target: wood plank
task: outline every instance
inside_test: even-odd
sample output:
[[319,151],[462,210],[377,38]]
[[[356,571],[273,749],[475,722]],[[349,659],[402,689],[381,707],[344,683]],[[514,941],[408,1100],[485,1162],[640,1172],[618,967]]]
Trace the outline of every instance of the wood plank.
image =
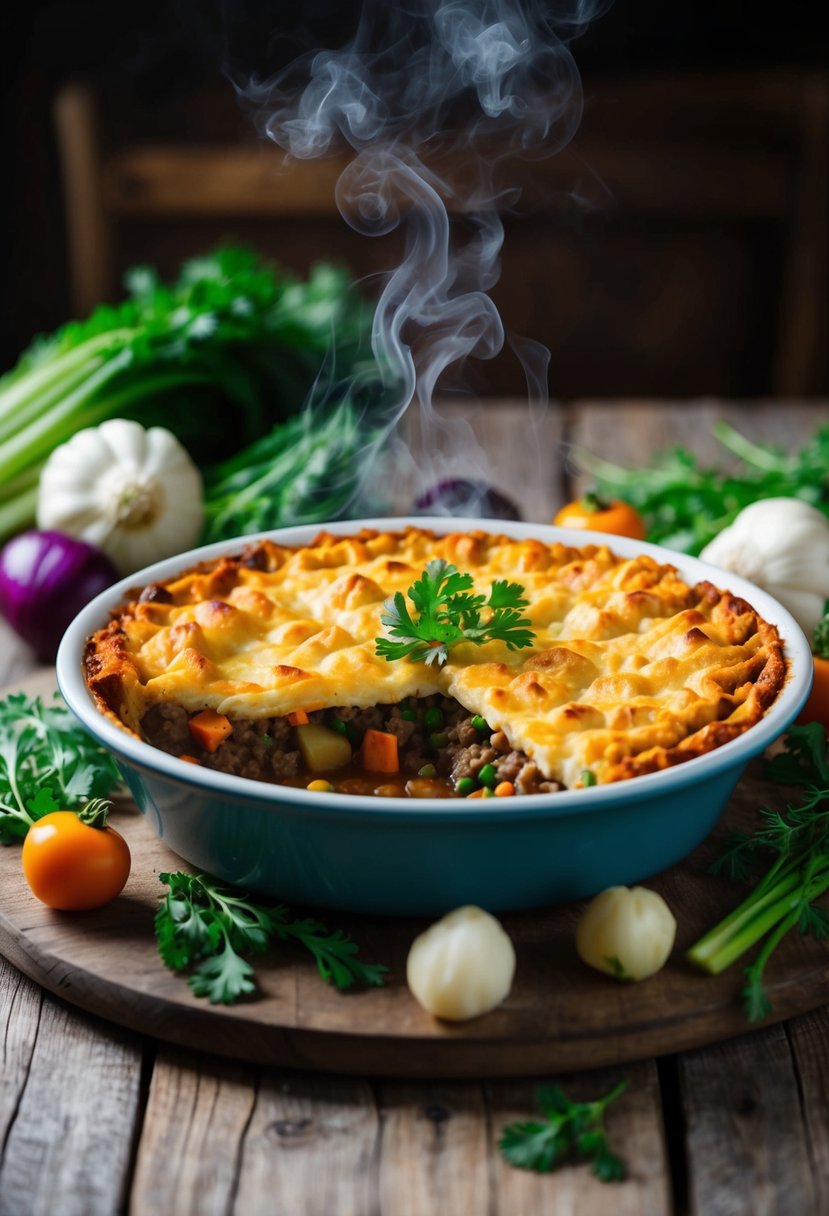
[[488,1143],[487,1111],[481,1087],[476,1085],[428,1084],[409,1085],[384,1083],[377,1088],[382,1129],[379,1168],[380,1212],[393,1216],[442,1216],[446,1213],[480,1213],[491,1211],[490,1184],[492,1144]]
[[[185,1051],[164,1049],[156,1056],[130,1197],[130,1216],[173,1212],[180,1216],[219,1216],[232,1210],[239,1181],[240,1156],[256,1100],[256,1073],[248,1069]],[[158,1168],[162,1161],[175,1162],[175,1168]]]
[[780,326],[775,354],[774,381],[777,390],[792,393],[811,393],[820,390],[827,317],[826,277],[829,260],[829,230],[825,219],[829,205],[829,159],[825,153],[829,142],[829,81],[824,77],[804,82],[800,133],[802,150],[796,169],[795,188],[780,310]]
[[624,1181],[608,1185],[597,1180],[586,1163],[569,1164],[546,1176],[508,1166],[498,1151],[497,1144],[502,1128],[509,1123],[538,1117],[534,1096],[535,1085],[525,1081],[498,1082],[487,1085],[493,1200],[489,1210],[498,1216],[534,1212],[588,1213],[592,1216],[665,1216],[672,1211],[669,1168],[664,1137],[662,1107],[656,1065],[651,1062],[616,1071],[598,1070],[572,1076],[559,1083],[572,1100],[589,1101],[606,1094],[624,1075],[629,1088],[608,1108],[605,1123],[610,1149],[623,1159],[627,1172]]
[[[679,144],[665,140],[646,145],[628,141],[623,149],[614,141],[597,138],[580,141],[578,152],[566,151],[549,160],[522,165],[519,159],[512,165],[511,184],[522,191],[523,213],[550,212],[550,195],[572,190],[587,164],[611,196],[617,198],[628,212],[688,217],[777,219],[789,202],[791,161],[786,155],[765,149],[719,148],[699,139]],[[165,216],[263,216],[281,218],[336,217],[335,188],[339,175],[353,157],[341,155],[313,160],[287,160],[279,148],[265,142],[257,144],[146,144],[117,151],[103,166],[104,204],[113,215],[145,220]],[[428,162],[438,179],[450,180],[456,188],[445,196],[451,214],[462,214],[476,208],[463,184],[468,172],[462,158],[436,156]],[[409,202],[401,190],[401,203]]]
[[829,1047],[829,1006],[793,1020],[786,1027],[794,1058],[802,1105],[807,1144],[815,1187],[815,1212],[829,1212]]
[[[6,1142],[17,1114],[17,1109],[25,1089],[37,1038],[37,1031],[44,995],[40,987],[29,980],[0,956],[0,1023],[3,1027],[0,1079],[0,1147]],[[0,1154],[0,1170],[2,1170],[2,1154]]]
[[[33,999],[30,995],[18,1013],[11,1009],[12,1034],[18,1039],[18,1062],[11,1065],[17,1099],[3,1139],[0,1160],[0,1215],[5,1216],[52,1216],[110,1216],[121,1207],[130,1165],[134,1133],[140,1110],[141,1046],[134,1036],[121,1029],[67,1008],[55,1000],[44,998],[39,1018],[33,1019]],[[34,1024],[37,1037],[30,1051],[28,1040]]]
[[[381,1131],[375,1100],[370,1086],[364,1081],[335,1078],[291,1077],[267,1074],[259,1082],[256,1104],[240,1158],[240,1182],[236,1202],[239,1213],[302,1212],[308,1216],[366,1216],[378,1212],[377,1169]],[[297,1196],[303,1196],[302,1209],[297,1209]]]
[[[130,1216],[153,1216],[159,1212],[175,1212],[177,1216],[210,1216],[235,1210],[249,1216],[270,1216],[274,1212],[301,1211],[309,1216],[353,1213],[358,1216],[377,1211],[380,1122],[372,1089],[366,1082],[335,1078],[318,1079],[297,1075],[265,1074],[192,1052],[163,1048],[156,1060],[130,1198]],[[158,1169],[161,1161],[175,1160],[175,1169]]]
[[686,1140],[689,1168],[689,1216],[778,1216],[782,1213],[802,1214],[817,1212],[814,1177],[791,1050],[783,1027],[776,1027],[684,1055],[679,1060],[680,1085],[686,1122]]
[[103,197],[102,184],[103,169],[97,106],[93,92],[87,83],[70,81],[57,93],[54,104],[54,117],[61,168],[72,296],[72,315],[79,317],[85,316],[110,295],[115,285],[112,280],[112,226]]

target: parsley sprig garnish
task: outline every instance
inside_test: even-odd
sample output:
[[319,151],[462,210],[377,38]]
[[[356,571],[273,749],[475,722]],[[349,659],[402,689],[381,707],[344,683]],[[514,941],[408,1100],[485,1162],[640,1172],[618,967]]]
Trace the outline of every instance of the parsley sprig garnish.
[[792,929],[819,939],[829,936],[829,910],[814,903],[829,887],[829,766],[824,729],[820,723],[811,723],[789,729],[785,750],[771,759],[766,766],[767,775],[781,784],[804,786],[801,801],[782,812],[767,808],[760,809],[760,823],[754,834],[730,833],[724,851],[711,868],[739,881],[761,872],[761,876],[748,897],[688,951],[688,959],[710,973],[719,973],[761,941],[761,948],[746,970],[742,997],[749,1022],[761,1020],[772,1011],[763,981],[766,966],[774,950]]
[[510,650],[531,646],[534,638],[529,618],[523,617],[520,610],[528,605],[522,585],[504,580],[494,580],[488,595],[473,593],[472,574],[459,572],[456,567],[442,559],[435,559],[427,564],[421,577],[406,592],[418,615],[412,616],[402,591],[385,601],[381,619],[390,636],[376,638],[376,653],[388,661],[404,658],[440,665],[446,662],[451,647],[465,640],[480,645],[492,640],[502,640]]
[[506,1161],[516,1167],[546,1173],[569,1160],[581,1158],[590,1160],[593,1173],[604,1182],[623,1180],[625,1172],[622,1160],[610,1151],[603,1122],[605,1110],[626,1088],[627,1082],[622,1080],[604,1096],[591,1102],[571,1101],[559,1086],[542,1086],[537,1090],[536,1099],[546,1120],[511,1123],[503,1128],[498,1146]]
[[286,905],[266,906],[254,902],[247,893],[221,884],[205,874],[161,873],[158,878],[170,888],[155,918],[156,941],[163,961],[174,972],[189,971],[188,984],[196,996],[205,997],[213,1004],[233,1004],[239,997],[256,991],[253,965],[242,955],[264,953],[272,939],[296,941],[312,953],[322,978],[340,991],[356,986],[383,986],[387,967],[363,962],[358,958],[358,947],[341,929],[332,932],[313,918],[292,919]]
[[39,697],[31,698],[22,692],[10,694],[0,702],[0,843],[9,844],[24,837],[37,820],[56,810],[74,810],[92,799],[106,799],[120,783],[121,778],[112,756],[97,744],[62,703],[44,704]]

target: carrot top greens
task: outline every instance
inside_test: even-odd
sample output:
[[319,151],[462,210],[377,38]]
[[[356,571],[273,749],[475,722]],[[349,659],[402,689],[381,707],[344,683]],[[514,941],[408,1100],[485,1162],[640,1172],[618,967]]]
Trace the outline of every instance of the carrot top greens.
[[689,960],[710,973],[717,974],[761,942],[760,949],[746,970],[742,995],[748,1021],[758,1021],[772,1010],[763,982],[765,969],[773,952],[792,928],[818,939],[829,936],[829,911],[815,903],[829,888],[829,766],[824,729],[818,722],[789,728],[785,750],[768,761],[767,775],[781,784],[802,786],[800,801],[788,805],[783,813],[766,807],[760,811],[760,823],[753,834],[730,833],[724,852],[711,869],[735,879],[746,879],[759,871],[761,876],[746,899],[687,952]]

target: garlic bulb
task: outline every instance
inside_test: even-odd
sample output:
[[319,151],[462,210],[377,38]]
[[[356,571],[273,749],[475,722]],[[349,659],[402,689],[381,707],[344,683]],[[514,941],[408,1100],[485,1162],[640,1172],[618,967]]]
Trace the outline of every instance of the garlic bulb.
[[129,574],[146,565],[194,546],[199,537],[203,522],[203,487],[200,473],[177,438],[164,427],[146,429],[133,420],[114,419],[80,431],[51,454],[40,476],[36,521],[40,529],[56,530],[90,543],[106,553],[122,574]]
[[798,499],[790,498],[771,498],[755,502],[741,511],[732,524],[726,528],[705,547],[700,555],[703,560],[736,573],[766,590],[792,614],[809,639],[823,615],[824,603],[829,596],[829,520],[816,508]]
[[643,887],[614,886],[607,889],[593,899],[580,918],[576,931],[576,949],[583,961],[596,969],[624,980],[641,980],[660,970],[667,960],[673,946],[676,930],[675,918],[660,895]]
[[468,1020],[489,1011],[505,999],[510,990],[515,968],[515,953],[510,939],[498,921],[483,909],[471,905],[454,909],[413,941],[407,960],[407,979],[410,990],[421,1005],[435,1016],[446,1020]]

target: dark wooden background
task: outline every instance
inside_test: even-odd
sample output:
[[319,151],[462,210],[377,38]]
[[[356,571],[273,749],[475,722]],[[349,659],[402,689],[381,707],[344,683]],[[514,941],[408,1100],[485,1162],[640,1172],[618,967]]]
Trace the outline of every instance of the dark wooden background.
[[[825,310],[829,181],[829,56],[816,5],[803,5],[796,16],[738,3],[661,5],[652,0],[618,0],[572,46],[585,88],[585,118],[570,152],[536,166],[518,216],[508,217],[502,279],[493,293],[508,330],[535,338],[551,349],[550,389],[555,396],[824,394],[829,388]],[[321,257],[343,260],[360,276],[384,271],[394,260],[394,246],[351,233],[330,203],[310,216],[269,214],[267,208],[202,215],[166,215],[151,206],[153,189],[129,168],[132,148],[257,146],[258,138],[221,72],[224,60],[270,68],[306,45],[335,45],[348,35],[356,4],[320,2],[302,5],[302,26],[262,0],[240,0],[232,5],[184,0],[111,5],[98,0],[7,6],[0,31],[0,71],[3,81],[0,213],[1,368],[8,367],[36,331],[48,331],[80,307],[73,284],[54,104],[68,80],[91,81],[98,103],[103,158],[122,158],[110,179],[121,208],[112,223],[112,252],[106,295],[116,299],[124,267],[147,260],[172,275],[182,259],[223,239],[245,239],[300,273]],[[519,363],[509,352],[472,374],[480,395],[521,394],[525,388]],[[320,192],[330,199],[330,175],[322,170]]]

